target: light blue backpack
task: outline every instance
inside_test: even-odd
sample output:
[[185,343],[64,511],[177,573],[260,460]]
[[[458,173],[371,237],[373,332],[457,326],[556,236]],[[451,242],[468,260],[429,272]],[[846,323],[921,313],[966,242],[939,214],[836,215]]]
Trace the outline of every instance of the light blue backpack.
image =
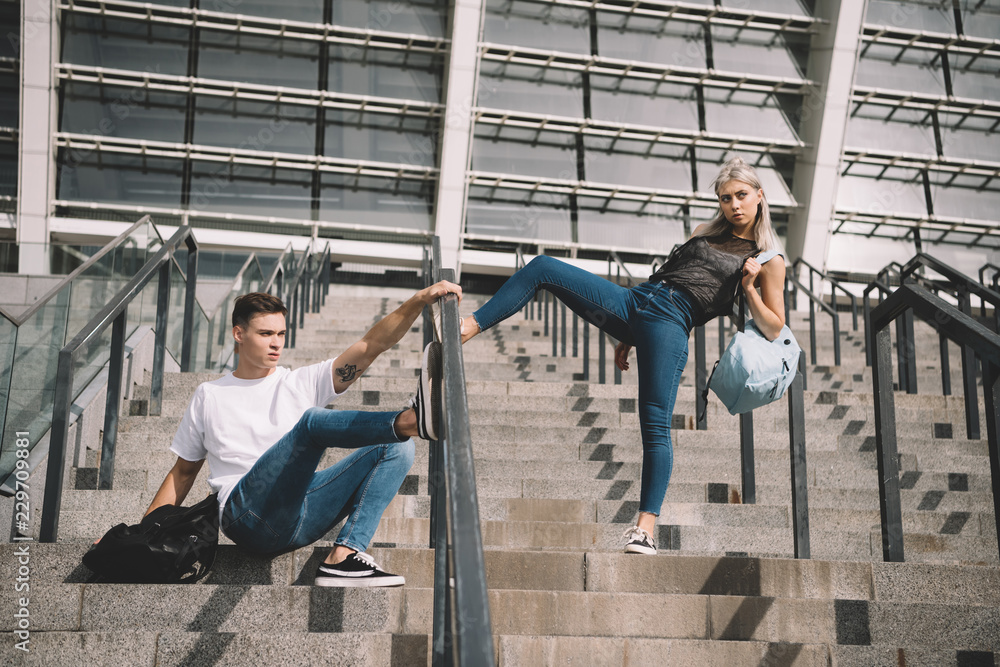
[[[745,323],[744,332],[737,332],[713,370],[705,390],[706,399],[708,388],[715,393],[731,414],[740,414],[768,404],[781,398],[794,379],[801,350],[791,330],[785,324],[775,340],[769,342],[750,319]],[[763,264],[779,254],[774,250],[758,256],[757,261]]]

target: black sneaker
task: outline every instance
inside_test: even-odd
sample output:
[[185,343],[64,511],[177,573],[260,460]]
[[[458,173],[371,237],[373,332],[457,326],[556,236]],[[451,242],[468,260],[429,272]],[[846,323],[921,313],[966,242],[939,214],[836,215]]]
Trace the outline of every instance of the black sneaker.
[[636,525],[626,531],[624,536],[627,541],[625,548],[625,553],[636,553],[650,555],[656,554],[656,547],[652,536],[646,531]]
[[342,561],[334,565],[323,563],[319,566],[314,580],[315,585],[325,587],[396,587],[404,585],[405,581],[403,576],[387,573],[378,566],[370,555],[360,552],[355,552]]
[[442,347],[439,342],[431,342],[426,346],[423,357],[417,394],[413,404],[416,415],[418,436],[426,440],[438,440],[441,405]]

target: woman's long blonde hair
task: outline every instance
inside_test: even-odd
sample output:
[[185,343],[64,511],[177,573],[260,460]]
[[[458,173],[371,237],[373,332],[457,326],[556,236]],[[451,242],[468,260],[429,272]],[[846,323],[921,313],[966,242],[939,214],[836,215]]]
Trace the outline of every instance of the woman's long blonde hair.
[[[730,181],[735,180],[747,183],[756,190],[762,188],[760,181],[754,168],[741,157],[737,155],[725,162],[713,183],[713,189],[717,195],[722,187]],[[755,242],[761,251],[780,250],[780,245],[773,229],[766,196],[762,196],[753,229]],[[731,230],[732,226],[725,216],[720,203],[717,214],[705,227],[702,231],[691,236],[714,236]]]

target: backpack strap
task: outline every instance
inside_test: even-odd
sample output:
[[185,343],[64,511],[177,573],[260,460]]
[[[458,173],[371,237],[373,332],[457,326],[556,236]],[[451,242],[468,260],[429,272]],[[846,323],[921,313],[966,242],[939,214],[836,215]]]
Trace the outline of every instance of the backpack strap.
[[778,250],[771,250],[762,252],[756,257],[757,261],[762,265],[769,261],[775,257],[781,254]]

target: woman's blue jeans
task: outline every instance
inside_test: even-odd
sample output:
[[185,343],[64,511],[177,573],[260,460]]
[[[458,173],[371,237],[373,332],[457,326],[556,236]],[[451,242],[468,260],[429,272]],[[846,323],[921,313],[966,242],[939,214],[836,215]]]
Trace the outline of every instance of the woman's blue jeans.
[[678,387],[688,354],[688,338],[691,330],[695,308],[687,294],[670,285],[659,282],[647,282],[628,289],[551,257],[538,256],[510,278],[487,303],[473,314],[481,330],[485,331],[523,308],[540,288],[549,291],[585,320],[636,349],[639,387],[638,396],[643,455],[639,511],[659,515],[672,470],[671,421]]
[[[400,440],[392,427],[398,412],[344,411],[310,407],[290,431],[264,453],[233,489],[222,515],[221,528],[237,545],[259,553],[273,553],[306,546],[320,539],[342,520],[348,519],[334,542],[357,551],[365,552],[375,532],[383,512],[398,491],[414,459],[415,446],[412,439]],[[316,470],[324,451],[331,447],[358,450],[321,472]]]

